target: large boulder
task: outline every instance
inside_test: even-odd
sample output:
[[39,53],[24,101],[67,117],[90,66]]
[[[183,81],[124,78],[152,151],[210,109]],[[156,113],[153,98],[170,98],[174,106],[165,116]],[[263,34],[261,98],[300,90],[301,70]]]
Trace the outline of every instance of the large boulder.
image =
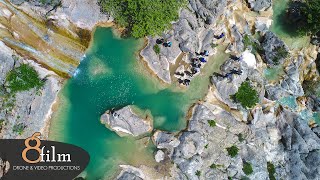
[[[133,107],[131,106],[127,106],[117,110],[110,110],[103,114],[100,119],[101,123],[105,124],[107,128],[111,130],[116,132],[119,136],[124,136],[129,135],[134,136],[134,137],[143,135],[152,131],[153,128],[152,121],[148,115],[147,115],[143,118],[133,111]],[[135,107],[134,106],[134,110],[141,111]]]
[[189,0],[190,6],[191,6],[193,11],[200,17],[208,24],[213,24],[218,16],[222,14],[224,10],[227,5],[227,0]]
[[267,64],[274,65],[282,64],[288,54],[289,50],[288,46],[278,37],[273,32],[269,31],[265,33],[264,39],[261,45],[264,51],[264,60],[265,60]]
[[272,0],[248,0],[249,4],[250,4],[250,8],[257,12],[262,11],[264,11],[270,7],[271,7],[272,3]]
[[139,169],[135,167],[127,165],[121,165],[119,166],[123,169],[122,170],[119,175],[118,175],[116,179],[119,180],[142,180],[146,179],[146,177],[144,173]]

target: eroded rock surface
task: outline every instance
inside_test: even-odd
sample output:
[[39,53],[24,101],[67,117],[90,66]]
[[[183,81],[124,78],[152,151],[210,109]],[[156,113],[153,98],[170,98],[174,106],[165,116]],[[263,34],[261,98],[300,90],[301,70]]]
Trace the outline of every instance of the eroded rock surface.
[[147,116],[143,118],[133,112],[133,110],[131,106],[127,106],[118,110],[111,110],[102,115],[100,121],[104,124],[111,130],[116,132],[118,135],[122,136],[127,135],[136,136],[140,136],[152,131],[153,127],[152,122],[152,120]]

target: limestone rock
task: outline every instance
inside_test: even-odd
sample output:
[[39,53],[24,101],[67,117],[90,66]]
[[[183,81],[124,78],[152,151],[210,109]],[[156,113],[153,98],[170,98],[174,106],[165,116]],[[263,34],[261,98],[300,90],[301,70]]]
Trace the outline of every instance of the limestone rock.
[[155,153],[155,158],[156,162],[160,162],[164,160],[165,156],[164,152],[162,150],[158,150],[156,154]]
[[284,52],[289,52],[289,49],[287,45],[278,37],[273,33],[273,32],[269,31],[265,33],[264,39],[261,45],[262,45],[263,50],[265,51],[264,56],[264,58],[267,64],[271,64],[272,65],[277,64],[281,64],[284,62],[285,58],[282,57]]
[[271,7],[272,3],[272,0],[249,0],[250,8],[257,12],[262,11],[264,11],[270,7]]
[[119,166],[123,169],[122,170],[118,176],[117,175],[117,180],[145,180],[146,178],[146,177],[142,171],[142,170],[139,169],[132,166],[126,165],[121,165]]
[[134,113],[132,108],[131,106],[127,106],[117,110],[112,110],[108,111],[101,116],[101,122],[107,126],[110,130],[114,131],[120,136],[130,135],[133,136],[140,136],[152,131],[153,127],[152,126],[152,121],[147,117],[143,118]]

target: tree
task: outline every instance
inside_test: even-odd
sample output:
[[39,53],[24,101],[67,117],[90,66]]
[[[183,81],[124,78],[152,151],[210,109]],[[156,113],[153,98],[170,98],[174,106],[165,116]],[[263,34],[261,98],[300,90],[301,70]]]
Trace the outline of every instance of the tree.
[[320,0],[306,0],[304,1],[295,1],[290,4],[288,11],[288,15],[289,23],[295,26],[297,26],[299,34],[306,34],[308,33],[315,34],[319,32],[320,24]]
[[165,30],[170,28],[172,21],[178,19],[179,13],[179,9],[185,4],[185,0],[122,0],[101,0],[101,3],[104,9],[111,14],[119,25],[125,27],[127,30],[128,34],[136,38],[140,38],[149,35],[153,36],[161,33]]
[[248,81],[244,81],[239,88],[237,93],[233,95],[233,96],[238,103],[239,101],[241,105],[246,108],[250,108],[254,106],[257,102],[258,104],[259,99],[257,91],[251,87],[249,82]]
[[27,90],[34,88],[40,89],[44,84],[44,82],[40,79],[38,74],[30,65],[26,64],[22,64],[22,65],[12,70],[7,74],[6,81],[6,87],[10,89],[10,92],[14,93]]

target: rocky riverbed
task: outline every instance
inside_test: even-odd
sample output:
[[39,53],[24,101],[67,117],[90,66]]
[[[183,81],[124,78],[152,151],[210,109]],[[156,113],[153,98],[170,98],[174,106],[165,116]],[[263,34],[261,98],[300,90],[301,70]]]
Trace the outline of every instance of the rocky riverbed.
[[[272,20],[272,1],[249,1],[249,5],[238,1],[194,1],[190,0],[188,8],[181,11],[179,21],[173,24],[174,29],[163,36],[169,38],[171,42],[179,44],[179,48],[175,46],[171,48],[161,48],[159,55],[155,55],[152,48],[156,39],[161,37],[148,38],[148,44],[141,54],[150,66],[163,65],[161,69],[155,71],[158,77],[166,82],[171,83],[169,68],[181,52],[186,56],[192,57],[193,53],[207,49],[214,52],[208,45],[214,43],[212,35],[226,32],[226,38],[219,43],[230,44],[226,50],[232,56],[220,67],[221,72],[214,74],[211,79],[212,84],[205,99],[191,108],[192,115],[185,130],[173,133],[155,130],[151,139],[156,147],[155,158],[159,165],[152,170],[143,168],[126,166],[117,179],[129,178],[134,179],[295,179],[318,179],[320,175],[319,167],[320,163],[320,141],[319,126],[314,114],[318,114],[320,98],[316,94],[310,95],[310,89],[318,87],[319,73],[316,69],[316,61],[319,47],[311,44],[301,49],[291,49],[274,33],[269,30]],[[247,80],[258,92],[259,102],[255,107],[248,109],[243,107],[231,97],[237,92],[241,84]],[[274,67],[280,67],[284,69],[284,73],[277,80],[268,80],[264,75],[264,69]],[[147,176],[152,172],[162,173],[162,176],[156,178]],[[280,101],[284,98],[293,98],[292,102]],[[261,12],[258,15],[252,11]],[[305,80],[308,84],[303,87]],[[170,59],[169,54],[175,56]],[[296,102],[296,107],[291,106]],[[220,3],[217,7],[215,3]]]

